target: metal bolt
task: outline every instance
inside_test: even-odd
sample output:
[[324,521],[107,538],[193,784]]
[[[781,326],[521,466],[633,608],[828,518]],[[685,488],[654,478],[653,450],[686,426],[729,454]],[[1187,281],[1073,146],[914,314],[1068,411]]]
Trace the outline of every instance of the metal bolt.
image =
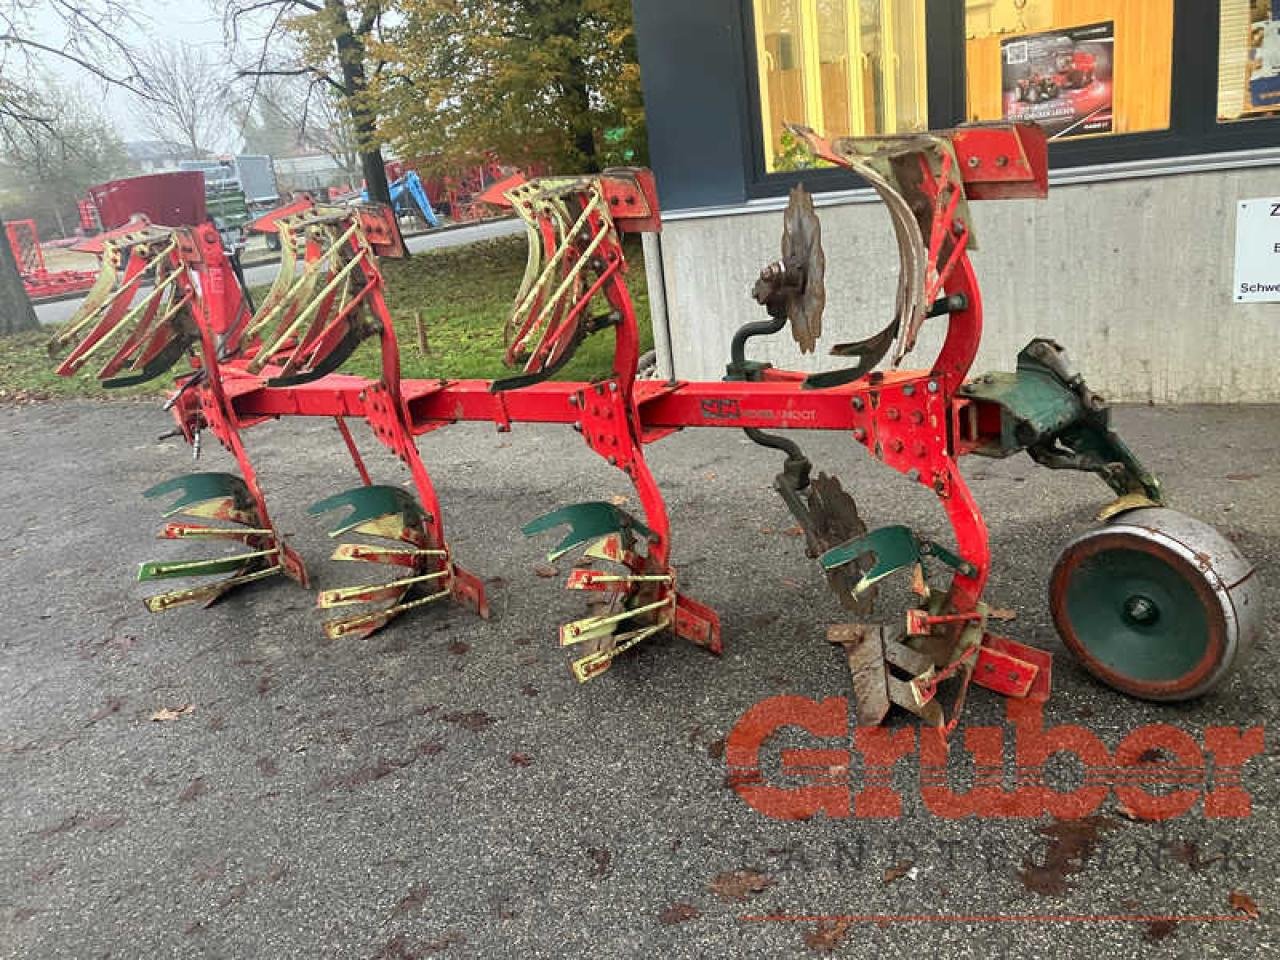
[[920,470],[912,469],[908,474],[909,479],[914,482],[918,482],[921,477]]
[[977,155],[973,155],[968,158],[967,163],[969,167],[974,168],[978,167],[980,164],[980,159]]
[[939,390],[939,384],[935,381],[932,380],[928,382],[927,389],[930,394],[936,394]]
[[918,425],[923,423],[924,417],[923,413],[917,410],[912,412],[910,418],[913,423]]
[[855,411],[862,411],[864,408],[864,403],[861,397],[854,397],[852,401],[852,405]]
[[608,457],[608,463],[612,466],[616,466],[617,462],[617,457],[612,455]]
[[1126,600],[1124,606],[1124,614],[1127,620],[1135,624],[1146,626],[1154,624],[1159,618],[1159,607],[1150,599],[1141,595],[1133,595]]
[[583,428],[581,422],[574,422],[572,426],[573,430],[577,432],[581,433]]
[[611,393],[616,393],[618,390],[618,384],[614,381],[610,381],[609,385],[609,389]]
[[579,405],[579,400],[578,395],[574,394],[569,396],[569,405],[576,407]]
[[915,387],[911,384],[907,384],[903,389],[903,395],[909,397],[914,395],[915,391]]
[[853,433],[854,439],[860,442],[865,440],[867,436],[866,430],[860,427],[854,429]]

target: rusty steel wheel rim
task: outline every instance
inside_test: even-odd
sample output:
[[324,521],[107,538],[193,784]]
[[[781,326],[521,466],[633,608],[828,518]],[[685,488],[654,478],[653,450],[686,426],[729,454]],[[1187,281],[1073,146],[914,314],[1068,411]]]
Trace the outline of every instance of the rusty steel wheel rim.
[[1149,700],[1181,700],[1204,694],[1222,679],[1234,658],[1233,619],[1224,591],[1215,588],[1212,571],[1189,560],[1180,550],[1143,531],[1118,526],[1089,533],[1069,546],[1057,563],[1050,582],[1050,600],[1055,623],[1065,644],[1090,673],[1113,688]]

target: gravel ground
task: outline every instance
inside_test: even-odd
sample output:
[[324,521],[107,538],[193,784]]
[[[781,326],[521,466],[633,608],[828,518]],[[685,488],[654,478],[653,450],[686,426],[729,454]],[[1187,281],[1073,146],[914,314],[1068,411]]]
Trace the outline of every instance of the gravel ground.
[[[556,623],[580,614],[574,598],[537,572],[551,541],[526,541],[517,531],[532,516],[570,502],[630,493],[568,430],[458,426],[422,438],[458,559],[488,580],[495,616],[487,624],[455,607],[419,611],[365,642],[325,642],[311,595],[287,581],[250,587],[210,609],[147,615],[132,577],[139,560],[174,558],[183,546],[153,541],[159,516],[138,492],[191,466],[177,442],[154,440],[169,424],[151,405],[72,403],[0,410],[0,481],[8,520],[0,542],[0,575],[8,584],[0,652],[0,956],[17,958],[552,957],[856,956],[1019,957],[1259,957],[1275,955],[1277,761],[1273,739],[1243,770],[1252,816],[1209,820],[1200,807],[1164,825],[1132,821],[1110,796],[1096,819],[1065,828],[1045,820],[941,819],[924,808],[914,756],[895,767],[903,816],[779,822],[754,811],[727,785],[723,740],[750,705],[781,693],[819,699],[850,693],[843,659],[823,640],[826,625],[843,619],[769,485],[777,461],[732,431],[685,431],[649,450],[669,502],[682,587],[722,613],[727,651],[721,660],[673,639],[649,641],[585,687],[574,683],[554,639]],[[1047,615],[1045,576],[1065,540],[1088,527],[1107,491],[1092,477],[1048,472],[1019,459],[968,462],[967,473],[988,515],[996,564],[988,597],[1019,612],[1007,632],[1055,653],[1054,691],[1044,723],[1084,723],[1111,747],[1140,724],[1170,723],[1200,741],[1207,726],[1275,724],[1277,682],[1268,669],[1275,614],[1251,663],[1209,698],[1165,707],[1130,700],[1097,685],[1063,651]],[[1259,565],[1267,609],[1275,611],[1280,509],[1273,469],[1280,440],[1274,408],[1121,408],[1120,430],[1163,477],[1174,505],[1219,526]],[[307,505],[356,481],[331,423],[292,421],[255,428],[248,439],[279,522],[310,563],[316,587],[345,582]],[[842,476],[872,525],[900,521],[945,538],[938,505],[834,435],[802,438],[815,463]],[[969,728],[1004,724],[1002,699],[974,690],[964,721]],[[1239,922],[1084,921],[1074,917],[1113,915],[1238,916]],[[819,924],[814,916],[924,915],[953,919]],[[1262,911],[1254,922],[1228,904],[1233,891],[1249,895]],[[953,745],[948,765],[959,784],[972,772],[965,751]],[[370,457],[383,481],[405,479],[391,460]],[[200,469],[227,469],[228,457],[210,448]],[[152,722],[155,710],[193,706],[171,722]],[[838,746],[796,733],[781,739],[794,745]],[[752,922],[760,915],[802,916],[798,921]],[[1058,757],[1061,783],[1078,774]]]

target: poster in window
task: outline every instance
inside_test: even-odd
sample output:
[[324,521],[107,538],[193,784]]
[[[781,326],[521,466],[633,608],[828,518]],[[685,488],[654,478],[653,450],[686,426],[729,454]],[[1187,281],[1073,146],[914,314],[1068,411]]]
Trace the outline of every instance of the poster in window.
[[1259,112],[1280,109],[1280,19],[1277,15],[1277,3],[1259,3],[1255,1],[1250,37],[1248,99],[1246,111]]
[[1004,116],[1008,120],[1033,121],[1043,125],[1051,140],[1113,132],[1114,20],[1078,27],[1057,29],[1005,39],[1001,43]]

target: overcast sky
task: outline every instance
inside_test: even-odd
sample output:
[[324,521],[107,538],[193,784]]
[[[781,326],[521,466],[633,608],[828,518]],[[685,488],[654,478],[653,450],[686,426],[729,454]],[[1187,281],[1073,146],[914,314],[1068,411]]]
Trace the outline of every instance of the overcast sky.
[[[225,5],[217,0],[134,0],[129,5],[137,22],[123,25],[120,34],[122,41],[141,51],[156,43],[194,44],[206,47],[217,62],[226,60],[222,28],[222,9]],[[124,140],[154,139],[154,134],[147,129],[142,113],[146,106],[123,90],[108,88],[73,64],[49,56],[41,61],[56,77],[79,88],[90,102],[97,102]],[[59,28],[58,21],[47,13],[36,21],[41,30],[41,41],[51,43]],[[239,145],[239,133],[230,131],[226,143],[212,144],[216,149],[229,150]]]

